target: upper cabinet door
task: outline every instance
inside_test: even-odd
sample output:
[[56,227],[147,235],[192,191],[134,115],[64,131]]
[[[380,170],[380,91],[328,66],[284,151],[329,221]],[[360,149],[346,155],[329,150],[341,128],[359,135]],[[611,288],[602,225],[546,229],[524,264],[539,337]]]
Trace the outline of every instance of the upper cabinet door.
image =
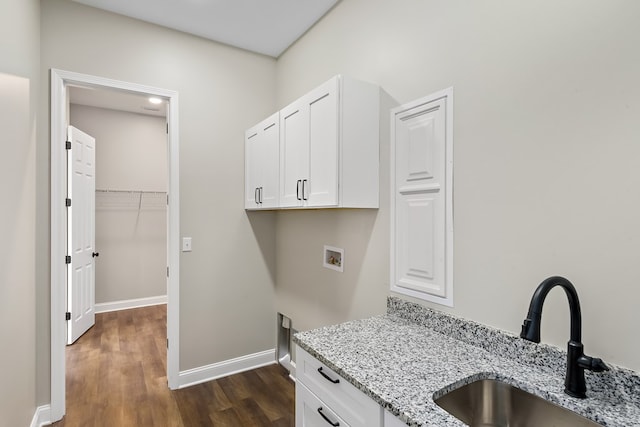
[[336,77],[309,93],[306,97],[305,107],[308,111],[309,137],[309,166],[308,181],[303,183],[305,203],[312,207],[338,206],[339,129],[338,124],[338,78]]
[[263,160],[262,175],[262,182],[260,188],[260,198],[261,208],[274,208],[279,206],[278,200],[279,192],[279,114],[277,113],[262,123],[262,141],[260,155]]
[[258,125],[245,131],[245,209],[255,209],[259,208],[259,194],[258,194],[261,171],[259,170],[261,166],[259,161],[260,157],[258,152],[260,148],[258,132]]
[[279,161],[279,114],[276,113],[247,131],[245,135],[245,209],[265,209],[278,207]]
[[309,180],[308,174],[309,166],[309,143],[308,111],[305,100],[303,99],[291,104],[280,112],[280,162],[282,166],[280,173],[280,207],[293,207],[302,206],[305,198],[303,192],[303,184]]

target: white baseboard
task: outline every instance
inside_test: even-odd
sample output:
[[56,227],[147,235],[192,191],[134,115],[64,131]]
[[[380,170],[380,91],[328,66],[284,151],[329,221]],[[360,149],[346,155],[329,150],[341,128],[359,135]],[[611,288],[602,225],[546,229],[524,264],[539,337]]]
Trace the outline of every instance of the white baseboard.
[[276,363],[275,349],[269,350],[240,357],[217,363],[196,368],[180,372],[178,381],[179,383],[179,388],[183,388],[220,378],[245,371]]
[[279,364],[285,368],[289,372],[292,379],[295,378],[295,362],[291,360],[291,356],[290,354],[286,354],[286,355],[278,360]]
[[154,305],[167,304],[167,298],[166,294],[161,296],[149,297],[145,298],[117,301],[106,303],[101,303],[95,304],[95,313],[100,313],[144,307]]
[[37,407],[30,425],[30,427],[41,427],[46,425],[50,425],[52,423],[51,418],[51,409],[50,405],[45,405]]
[[296,364],[294,361],[290,361],[290,368],[292,369],[289,369],[289,378],[295,383],[297,382],[296,375]]

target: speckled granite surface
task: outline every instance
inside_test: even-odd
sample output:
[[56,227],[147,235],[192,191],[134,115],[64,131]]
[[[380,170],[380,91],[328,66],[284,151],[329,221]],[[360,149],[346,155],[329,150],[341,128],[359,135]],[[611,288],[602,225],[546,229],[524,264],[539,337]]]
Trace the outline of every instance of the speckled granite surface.
[[513,335],[466,320],[446,315],[394,297],[389,297],[387,315],[297,333],[294,337],[295,342],[409,425],[436,427],[459,426],[465,425],[436,405],[433,400],[449,391],[479,379],[498,379],[540,396],[606,426],[625,427],[640,427],[640,374],[610,365],[611,371],[600,373],[586,372],[588,398],[584,399],[572,398],[563,393],[566,361],[566,353],[554,347],[531,343]]

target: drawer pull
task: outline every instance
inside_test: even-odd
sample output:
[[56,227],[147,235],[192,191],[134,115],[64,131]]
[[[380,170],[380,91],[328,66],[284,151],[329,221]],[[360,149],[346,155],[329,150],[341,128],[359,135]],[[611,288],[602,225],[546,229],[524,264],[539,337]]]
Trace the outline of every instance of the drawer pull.
[[323,372],[322,367],[319,367],[317,370],[324,378],[331,382],[335,384],[337,384],[341,381],[338,379],[333,379]]
[[335,427],[341,426],[339,422],[333,422],[323,413],[322,408],[323,407],[319,407],[317,410],[317,411],[322,417],[326,422]]

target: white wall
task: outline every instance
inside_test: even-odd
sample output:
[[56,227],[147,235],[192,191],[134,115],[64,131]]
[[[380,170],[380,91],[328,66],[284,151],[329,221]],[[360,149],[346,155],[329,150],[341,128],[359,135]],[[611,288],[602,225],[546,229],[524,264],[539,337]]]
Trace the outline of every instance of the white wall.
[[0,128],[2,132],[2,155],[0,159],[0,185],[3,202],[0,211],[0,234],[2,241],[0,252],[0,340],[2,347],[0,354],[0,364],[3,368],[0,383],[0,426],[4,427],[29,425],[35,410],[36,390],[35,260],[35,140],[37,101],[39,85],[38,73],[39,57],[39,5],[38,1],[11,0],[0,2],[0,100]]
[[[587,354],[640,371],[640,340],[633,338],[637,335],[640,271],[635,268],[639,254],[640,230],[639,168],[640,67],[639,28],[640,4],[634,0],[534,2],[439,0],[343,0],[277,61],[278,106],[284,105],[338,72],[379,84],[398,104],[454,86],[454,205],[455,251],[454,256],[455,308],[447,311],[518,334],[534,289],[546,276],[564,275],[576,284],[582,304],[583,340]],[[290,315],[297,330],[382,312],[389,282],[388,258],[388,122],[382,134],[381,208],[378,212],[356,211],[283,212],[277,217],[277,309]],[[556,289],[548,298],[543,317],[542,340],[564,347],[569,335],[568,307],[564,294]],[[319,253],[324,243],[345,248],[345,272],[342,276],[321,267]]]
[[[96,288],[95,300],[97,304],[166,295],[166,275],[167,243],[166,202],[161,203],[164,196],[151,193],[109,193],[97,192],[96,197],[95,225],[96,229],[96,249],[100,254],[96,264]],[[167,149],[166,118],[80,105],[71,104],[70,109],[71,124],[96,138],[96,189],[159,192],[165,193],[167,189]]]
[[167,147],[166,118],[81,105],[71,104],[70,109],[71,124],[88,133],[96,139],[96,189],[156,191],[167,191]]
[[[40,115],[48,117],[48,69],[53,67],[172,89],[180,91],[181,185],[181,234],[194,236],[194,251],[181,257],[181,370],[187,369],[270,348],[274,342],[273,284],[277,276],[277,309],[292,317],[296,330],[383,312],[388,288],[388,118],[381,124],[381,207],[378,211],[243,212],[243,130],[336,73],[343,73],[380,84],[389,96],[382,101],[387,108],[453,85],[455,89],[454,145],[455,169],[455,314],[518,333],[534,288],[546,276],[562,273],[577,285],[582,301],[586,352],[639,371],[640,342],[625,338],[636,335],[639,272],[632,268],[638,253],[640,203],[636,195],[640,177],[635,166],[639,151],[637,128],[640,64],[636,21],[640,5],[632,0],[536,2],[437,0],[343,0],[276,62],[270,59],[63,0],[42,1]],[[37,402],[48,402],[48,362],[49,328],[48,132],[46,119],[39,124],[36,159],[36,252],[38,371]],[[543,340],[563,346],[568,336],[568,310],[562,294],[556,290],[545,308]],[[345,248],[345,273],[341,274],[320,267],[323,244]],[[15,25],[15,5],[22,11],[32,9],[13,0],[7,26]],[[23,28],[19,34],[37,34],[37,29]]]
[[[180,371],[274,348],[275,340],[275,314],[273,306],[273,257],[271,248],[274,244],[273,217],[269,215],[252,218],[243,209],[244,163],[243,131],[275,109],[275,61],[270,58],[211,42],[203,39],[84,6],[67,0],[46,0],[41,3],[42,68],[41,115],[48,117],[49,68],[56,68],[179,91],[180,167],[180,203],[181,235],[193,237],[193,252],[181,254],[180,289]],[[42,123],[38,144],[38,190],[48,191],[48,128]],[[38,352],[48,356],[49,311],[38,312],[40,342]],[[49,400],[48,360],[41,360],[37,399],[43,403]],[[43,280],[41,299],[47,299],[49,261],[44,250],[37,269]],[[49,246],[49,230],[41,227],[37,235],[38,246]],[[48,206],[44,206],[42,222],[47,223]]]

